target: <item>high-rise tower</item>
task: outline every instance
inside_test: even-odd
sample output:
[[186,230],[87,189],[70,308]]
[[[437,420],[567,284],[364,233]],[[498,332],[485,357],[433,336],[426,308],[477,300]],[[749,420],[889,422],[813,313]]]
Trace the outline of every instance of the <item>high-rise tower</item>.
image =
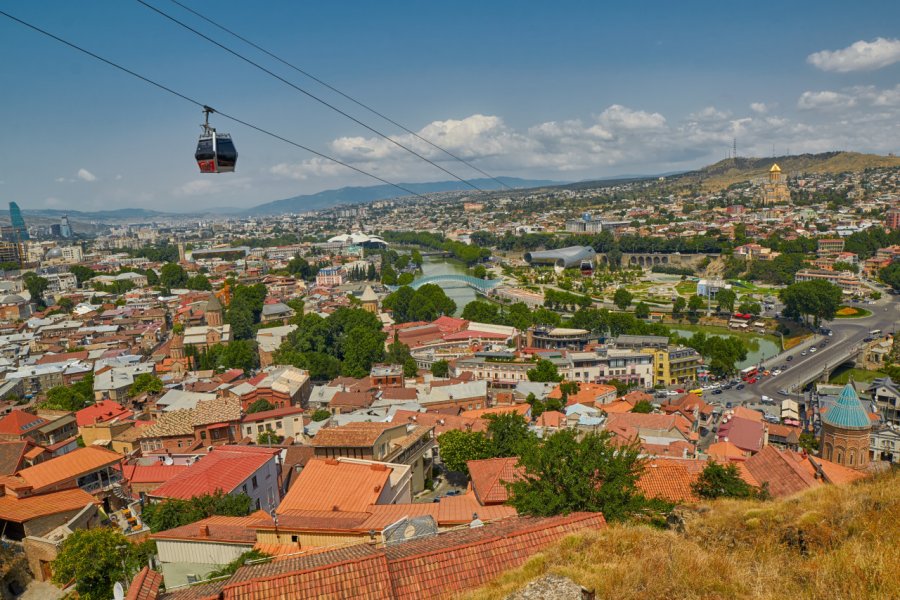
[[26,225],[20,209],[16,202],[9,202],[9,209],[11,224],[18,242],[25,241],[30,239]]
[[60,237],[67,239],[72,237],[72,229],[67,215],[65,215],[61,218],[60,227]]

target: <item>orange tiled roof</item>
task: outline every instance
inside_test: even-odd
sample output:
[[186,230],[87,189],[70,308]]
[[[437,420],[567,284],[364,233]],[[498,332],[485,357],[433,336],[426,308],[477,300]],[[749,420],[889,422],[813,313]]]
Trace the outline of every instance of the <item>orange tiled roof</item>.
[[19,409],[16,409],[0,419],[0,435],[8,435],[18,437],[42,425],[49,423],[46,419],[24,411]]
[[388,485],[392,469],[380,464],[360,464],[335,460],[311,459],[306,465],[276,510],[280,514],[291,511],[302,511],[335,510],[351,512],[363,512],[371,505],[376,504],[384,487]]
[[18,498],[8,494],[0,497],[0,520],[22,523],[35,519],[65,512],[80,510],[90,503],[97,503],[94,497],[81,489],[77,488],[22,498]]
[[121,460],[122,456],[115,452],[95,446],[80,448],[74,451],[19,471],[18,476],[36,491],[49,487],[117,463]]
[[324,428],[319,430],[311,442],[311,446],[322,447],[347,447],[370,448],[374,445],[380,435],[387,430],[405,426],[399,423],[353,422],[341,426]]
[[637,487],[649,498],[660,498],[667,501],[677,503],[692,503],[698,500],[691,487],[697,479],[698,474],[689,472],[687,468],[672,461],[661,463],[649,461],[637,482]]
[[517,466],[518,462],[517,457],[467,461],[472,484],[473,492],[481,504],[503,504],[508,498],[508,492],[504,482],[512,482],[520,479],[524,470]]
[[125,600],[157,600],[163,580],[162,574],[152,570],[145,566],[135,577],[129,586]]
[[174,498],[187,499],[213,493],[221,489],[226,495],[233,491],[243,482],[281,451],[277,448],[268,448],[252,446],[218,446],[199,461],[153,490],[149,495],[158,498]]
[[256,543],[256,532],[253,527],[259,520],[267,516],[264,512],[244,517],[212,516],[190,524],[159,532],[152,535],[152,539],[192,541],[207,541],[223,543],[250,545]]
[[516,413],[525,416],[530,410],[530,405],[524,404],[497,406],[488,408],[468,410],[461,412],[460,416],[471,418],[483,418],[489,415],[498,415],[512,413]]

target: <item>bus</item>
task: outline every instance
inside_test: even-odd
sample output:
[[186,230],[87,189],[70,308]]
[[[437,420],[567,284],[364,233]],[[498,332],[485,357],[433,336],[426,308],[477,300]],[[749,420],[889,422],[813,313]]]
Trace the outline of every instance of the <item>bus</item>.
[[874,329],[869,331],[869,335],[874,336],[880,335],[883,332],[879,329]]
[[744,369],[740,371],[741,379],[745,382],[752,378],[756,377],[759,372],[759,368],[755,366],[751,366]]

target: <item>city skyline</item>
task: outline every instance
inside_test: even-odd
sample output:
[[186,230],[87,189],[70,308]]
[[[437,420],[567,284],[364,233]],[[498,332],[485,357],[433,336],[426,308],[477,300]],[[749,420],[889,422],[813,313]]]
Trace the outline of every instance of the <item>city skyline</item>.
[[[735,138],[741,156],[845,150],[885,153],[895,151],[900,90],[896,83],[900,43],[887,24],[899,9],[890,5],[856,15],[851,24],[836,19],[837,3],[701,10],[684,13],[677,8],[655,3],[650,10],[558,4],[553,11],[516,11],[506,3],[477,11],[473,5],[458,5],[448,12],[402,4],[354,7],[352,18],[336,7],[299,7],[280,2],[264,12],[228,2],[212,18],[281,55],[496,176],[573,180],[688,170],[726,157]],[[9,118],[0,171],[0,194],[26,207],[89,210],[136,207],[178,211],[228,206],[244,207],[318,190],[379,183],[225,120],[212,118],[220,130],[233,133],[241,158],[235,175],[201,176],[191,156],[202,117],[199,110],[3,18],[0,51],[21,57],[2,75]],[[447,180],[449,176],[135,3],[86,8],[51,2],[47,5],[14,7],[13,14],[211,105],[395,182]],[[284,68],[170,3],[154,4],[409,145],[465,180],[481,176],[401,131]],[[34,161],[46,147],[55,149],[53,161]]]

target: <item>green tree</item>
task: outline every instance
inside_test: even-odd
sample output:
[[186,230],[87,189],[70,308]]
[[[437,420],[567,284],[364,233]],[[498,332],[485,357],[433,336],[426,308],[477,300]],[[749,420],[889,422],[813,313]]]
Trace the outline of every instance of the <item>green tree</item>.
[[94,270],[88,267],[80,265],[74,265],[69,267],[69,272],[75,275],[79,287],[86,281],[94,277],[97,274]]
[[152,268],[148,268],[145,272],[145,276],[147,277],[148,286],[153,287],[160,285],[160,280],[159,276]]
[[257,435],[257,444],[262,445],[276,445],[281,443],[284,438],[276,433],[277,432],[267,430],[262,432]]
[[421,254],[418,249],[413,249],[410,254],[410,261],[414,264],[419,268],[421,268],[424,261]]
[[128,395],[132,397],[139,395],[145,392],[158,393],[163,390],[163,384],[161,380],[151,373],[142,373],[135,377],[131,386],[129,389]]
[[203,274],[199,274],[192,277],[189,277],[185,284],[185,287],[190,290],[201,291],[212,291],[212,286],[208,278]]
[[494,415],[488,415],[488,434],[490,441],[492,457],[509,457],[516,456],[525,450],[525,447],[535,442],[536,438],[534,434],[529,428],[529,424],[523,416],[517,413],[506,413]]
[[788,286],[780,291],[780,296],[785,305],[782,313],[788,317],[813,316],[814,324],[817,328],[821,320],[830,320],[834,318],[842,300],[842,290],[835,285],[823,280],[814,280],[795,283]]
[[323,421],[331,417],[331,413],[327,410],[322,408],[315,410],[311,416],[312,421],[317,422]]
[[635,413],[648,414],[652,412],[653,408],[652,404],[647,400],[639,400],[634,406],[630,412]]
[[896,291],[900,291],[900,262],[893,262],[892,264],[884,268],[879,271],[879,276],[882,281]]
[[695,317],[704,306],[704,299],[697,295],[692,295],[688,301],[688,312]]
[[687,301],[683,297],[679,296],[674,300],[673,305],[673,316],[679,316],[683,314],[685,310],[687,305]]
[[733,312],[737,295],[733,290],[723,288],[718,291],[716,295],[716,301],[721,311]]
[[522,302],[517,302],[509,306],[506,317],[506,321],[508,325],[514,327],[520,331],[526,330],[533,322],[532,312],[526,304]]
[[252,506],[251,498],[245,494],[224,494],[220,489],[214,493],[194,497],[188,500],[176,499],[170,499],[157,503],[150,503],[145,505],[142,512],[142,518],[144,522],[150,529],[154,533],[189,524],[211,516],[219,515],[226,516],[245,516],[249,514]]
[[542,443],[526,446],[520,457],[519,465],[524,471],[521,479],[507,484],[510,494],[509,502],[521,515],[550,516],[579,511],[602,512],[607,521],[616,522],[648,510],[659,510],[668,507],[665,503],[646,500],[637,488],[637,483],[644,466],[638,444],[624,445],[612,443],[609,432],[580,434],[572,430],[562,430],[546,438]]
[[132,544],[119,530],[106,527],[87,529],[77,529],[62,541],[56,559],[52,562],[53,582],[62,586],[75,582],[75,589],[82,600],[108,600],[112,597],[114,584],[118,581],[130,581],[131,577],[146,563],[149,556],[155,553],[155,543]]
[[431,370],[432,374],[436,377],[445,378],[449,376],[449,365],[448,361],[442,359],[442,360],[435,361],[432,365]]
[[614,304],[621,310],[626,310],[631,304],[633,296],[625,287],[619,287],[616,291],[613,298]]
[[562,376],[560,375],[556,366],[552,361],[544,359],[539,359],[535,367],[527,371],[528,381],[537,382],[558,382],[562,380]]
[[237,339],[224,346],[220,345],[214,346],[214,351],[217,356],[216,362],[212,368],[236,369],[240,369],[247,373],[258,368],[260,364],[257,344],[254,340],[246,339]]
[[409,272],[402,272],[397,278],[397,285],[404,286],[411,284],[414,280],[414,275]]
[[697,480],[692,485],[692,489],[697,496],[704,499],[729,498],[759,498],[763,496],[763,491],[749,484],[741,477],[739,469],[735,463],[721,464],[713,460],[707,463]]
[[410,356],[405,360],[403,364],[404,376],[407,378],[415,378],[418,374],[418,366],[414,358]]
[[44,305],[43,295],[49,285],[49,280],[39,276],[33,272],[26,272],[23,277],[23,282],[31,297],[32,301],[41,306]]
[[66,386],[57,386],[48,390],[46,400],[40,404],[42,408],[75,412],[82,409],[94,402],[93,385],[93,373],[87,373],[83,379],[73,384]]
[[204,578],[208,580],[228,577],[232,575],[242,566],[249,562],[257,562],[272,556],[257,549],[252,549],[242,553],[241,555],[226,565],[207,574]]
[[188,280],[188,274],[182,266],[173,262],[168,262],[161,267],[160,274],[160,284],[166,288],[170,289],[175,288],[181,288],[185,286]]
[[342,373],[350,377],[361,378],[368,375],[373,364],[381,361],[384,356],[384,340],[386,336],[383,332],[376,331],[360,326],[349,331],[348,338],[353,341],[346,349],[342,366]]
[[751,299],[743,299],[738,307],[738,311],[745,314],[749,314],[757,316],[761,314],[762,308],[760,303]]
[[268,401],[264,399],[260,399],[252,403],[247,409],[248,414],[267,411],[272,410],[276,407]]
[[466,463],[470,460],[479,460],[493,457],[493,451],[490,441],[484,433],[458,430],[450,430],[445,432],[438,437],[439,455],[445,467],[449,470],[468,474],[468,468]]
[[389,265],[383,265],[381,273],[381,282],[385,285],[397,285],[397,273],[395,269]]
[[472,271],[474,277],[481,279],[485,279],[487,276],[487,270],[484,265],[479,264],[472,268],[474,269]]
[[288,262],[287,269],[290,274],[296,276],[304,280],[310,280],[314,278],[318,269],[310,265],[310,263],[298,254]]
[[636,318],[641,319],[647,319],[650,315],[650,311],[649,307],[645,302],[641,301],[636,304],[634,314]]
[[480,300],[476,300],[466,304],[461,315],[463,319],[480,323],[501,324],[502,319],[500,316],[498,305]]
[[71,298],[67,297],[62,297],[57,301],[57,305],[66,312],[71,312],[74,307],[74,302]]

